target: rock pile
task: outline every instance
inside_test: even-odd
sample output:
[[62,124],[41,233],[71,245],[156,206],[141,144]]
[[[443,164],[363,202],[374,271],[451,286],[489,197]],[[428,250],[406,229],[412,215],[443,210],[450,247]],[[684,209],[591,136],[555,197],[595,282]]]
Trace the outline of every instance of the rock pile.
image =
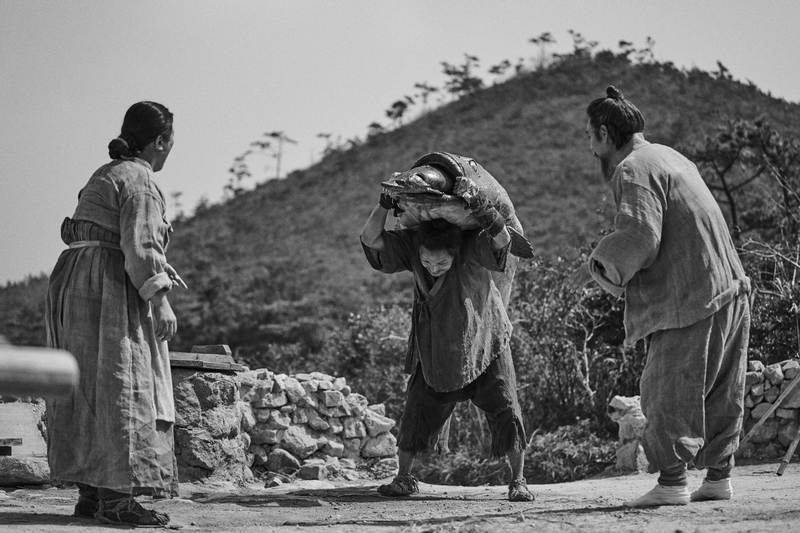
[[239,375],[240,388],[239,397],[243,403],[242,430],[249,438],[246,463],[257,474],[265,474],[276,483],[286,480],[287,476],[294,476],[304,479],[322,479],[338,477],[352,480],[359,476],[358,469],[371,471],[375,477],[385,477],[397,469],[395,437],[389,432],[396,422],[386,416],[383,404],[371,405],[363,395],[351,391],[344,378],[338,378],[317,372],[290,376],[261,369],[245,372]]
[[794,381],[800,373],[800,363],[796,360],[788,360],[783,362],[766,366],[758,361],[749,361],[746,383],[744,435],[748,433],[761,418],[767,417],[763,424],[757,429],[747,442],[742,445],[737,452],[737,458],[750,459],[776,458],[785,454],[788,447],[796,435],[800,426],[800,384],[796,385],[780,402],[776,409],[771,409],[782,394]]

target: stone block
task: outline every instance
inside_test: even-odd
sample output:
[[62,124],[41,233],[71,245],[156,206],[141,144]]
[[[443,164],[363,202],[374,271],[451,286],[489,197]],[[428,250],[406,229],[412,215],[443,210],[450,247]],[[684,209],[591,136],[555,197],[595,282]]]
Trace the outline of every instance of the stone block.
[[319,463],[315,462],[310,464],[303,464],[300,468],[297,475],[300,479],[309,480],[323,480],[328,478],[328,470],[324,462],[320,461]]
[[344,445],[341,439],[337,436],[327,436],[327,442],[321,450],[325,454],[333,457],[340,458],[344,456],[345,450]]
[[318,383],[318,391],[324,391],[333,390],[333,384],[331,380],[319,380]]
[[343,377],[338,377],[334,379],[333,384],[333,389],[338,391],[342,391],[343,388],[347,386],[346,379]]
[[217,372],[196,372],[192,382],[197,397],[203,410],[211,409],[215,407],[233,405],[239,398],[239,388],[237,377]]
[[752,409],[755,405],[752,395],[749,393],[745,395],[744,401],[744,405],[746,409]]
[[361,455],[361,451],[362,439],[358,438],[346,438],[342,439],[345,449],[344,454],[345,458],[356,459],[360,459]]
[[765,391],[764,397],[764,401],[771,404],[775,403],[780,394],[780,390],[781,390],[779,386],[774,386]]
[[330,427],[328,431],[329,434],[339,434],[343,432],[344,427],[342,422],[340,418],[329,418],[328,421]]
[[292,474],[300,469],[301,465],[300,461],[295,456],[285,449],[277,448],[271,451],[266,461],[267,470],[278,473]]
[[376,404],[370,405],[367,407],[368,410],[376,413],[382,416],[386,416],[386,411],[385,404],[381,403],[380,404]]
[[253,402],[253,406],[257,408],[278,408],[287,404],[288,400],[284,391],[276,394],[270,393],[264,394],[260,399]]
[[343,431],[342,436],[347,439],[356,438],[361,438],[367,435],[366,429],[363,423],[355,417],[347,417],[343,419]]
[[[200,403],[196,394],[194,386],[190,380],[180,380],[182,375],[187,372],[184,370],[179,371],[173,370],[173,388],[173,392],[175,411],[175,426],[187,427],[199,424],[202,416]],[[194,372],[190,374],[193,376]]]
[[783,447],[788,448],[788,447],[794,439],[798,432],[798,428],[800,428],[800,424],[796,420],[791,420],[779,426],[778,435],[778,440]]
[[292,416],[292,420],[293,424],[300,425],[307,424],[308,418],[307,414],[309,409],[303,408],[302,409],[298,409],[293,412]]
[[[751,412],[751,419],[759,420],[772,408],[772,404],[766,402],[762,402],[754,407]],[[774,418],[774,412],[769,414],[769,418]]]
[[749,441],[739,447],[735,454],[735,458],[750,459],[754,454],[756,449],[756,445]]
[[800,413],[800,409],[787,409],[779,407],[775,412],[776,417],[784,419],[794,420],[798,420],[798,413]]
[[763,381],[752,385],[751,390],[751,395],[754,397],[761,396],[764,394],[765,390],[765,384]]
[[311,378],[311,379],[315,379],[319,381],[328,381],[332,382],[335,378],[332,376],[324,373],[318,372],[313,372],[310,374]]
[[267,444],[274,445],[281,441],[284,435],[285,430],[270,428],[263,423],[257,423],[250,433],[251,441],[257,444]]
[[[777,436],[779,424],[776,418],[769,418],[755,431],[750,439],[753,443],[760,444],[769,442]],[[745,424],[745,433],[748,433],[755,425],[756,418],[751,417]]]
[[304,459],[318,449],[318,441],[302,426],[292,426],[286,430],[280,443],[280,447],[288,451],[299,459]]
[[781,367],[784,375],[784,380],[792,380],[800,374],[800,361],[792,359],[794,360],[788,360],[782,363]]
[[284,381],[285,392],[290,402],[294,404],[299,404],[303,402],[303,398],[306,394],[306,390],[296,378],[291,377],[287,377]]
[[330,408],[342,406],[345,402],[345,398],[340,391],[336,390],[326,390],[321,393],[321,400],[326,407]]
[[397,454],[397,442],[395,437],[390,433],[386,432],[374,437],[367,439],[363,444],[361,450],[361,456],[366,458],[383,457],[390,457]]
[[308,379],[308,380],[300,382],[306,393],[308,395],[315,393],[319,389],[319,384],[318,380]]
[[330,424],[324,419],[313,409],[308,409],[307,412],[308,426],[316,431],[325,431],[330,428]]
[[[781,403],[780,407],[790,409],[800,408],[800,384],[798,384],[792,388],[792,389],[784,399]],[[780,389],[784,390],[788,387],[793,383],[795,383],[795,380],[785,380],[782,385]]]
[[235,405],[228,405],[214,407],[204,412],[200,426],[206,429],[213,438],[222,439],[222,438],[229,439],[235,438],[239,434],[240,428],[240,414]]
[[764,368],[764,364],[760,361],[754,360],[748,362],[748,371],[761,372],[763,372]]
[[773,385],[780,385],[784,379],[784,375],[780,364],[777,363],[766,366],[763,372],[764,377],[768,381]]
[[50,483],[50,472],[48,462],[46,457],[23,456],[13,456],[0,456],[0,486],[7,487],[16,487],[22,485],[41,485]]
[[375,437],[382,433],[386,432],[393,428],[396,424],[394,420],[386,417],[374,411],[367,409],[365,415],[363,423],[366,428],[367,434],[371,437]]
[[241,401],[237,403],[237,408],[240,413],[240,419],[241,427],[242,431],[249,433],[256,424],[257,422],[255,415],[252,408],[250,404]]
[[750,387],[755,384],[762,382],[765,378],[761,372],[747,372],[745,381],[746,387]]

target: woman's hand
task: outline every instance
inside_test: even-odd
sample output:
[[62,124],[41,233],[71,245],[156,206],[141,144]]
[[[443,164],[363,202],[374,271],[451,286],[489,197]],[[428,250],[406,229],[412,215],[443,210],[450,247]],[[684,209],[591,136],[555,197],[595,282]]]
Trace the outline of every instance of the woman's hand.
[[581,266],[571,273],[567,281],[567,287],[570,292],[577,292],[594,280],[594,279],[590,271],[588,262],[581,264]]
[[159,290],[151,299],[153,309],[155,332],[158,339],[162,341],[169,341],[175,334],[177,330],[177,319],[168,301],[165,290]]
[[189,289],[186,284],[178,274],[176,270],[171,265],[167,264],[165,266],[165,271],[168,275],[172,283],[172,287],[181,286],[185,289]]

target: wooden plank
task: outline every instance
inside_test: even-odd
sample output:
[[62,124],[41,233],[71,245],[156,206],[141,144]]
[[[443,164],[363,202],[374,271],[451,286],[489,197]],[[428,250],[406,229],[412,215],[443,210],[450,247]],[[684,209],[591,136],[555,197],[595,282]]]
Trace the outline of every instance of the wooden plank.
[[218,354],[231,356],[232,353],[228,345],[224,344],[220,344],[216,345],[194,345],[191,350],[192,353],[213,354]]
[[20,446],[24,443],[22,438],[0,438],[0,446]]
[[170,360],[172,361],[176,360],[189,361],[203,361],[219,363],[235,363],[234,359],[230,355],[218,354],[205,354],[181,352],[170,352]]
[[69,396],[79,380],[79,370],[77,362],[71,353],[62,350],[41,348],[23,347],[0,345],[0,395],[44,397],[60,397]]
[[244,370],[243,365],[231,362],[219,362],[194,359],[174,358],[170,357],[170,366],[176,368],[195,368],[211,370],[242,371]]

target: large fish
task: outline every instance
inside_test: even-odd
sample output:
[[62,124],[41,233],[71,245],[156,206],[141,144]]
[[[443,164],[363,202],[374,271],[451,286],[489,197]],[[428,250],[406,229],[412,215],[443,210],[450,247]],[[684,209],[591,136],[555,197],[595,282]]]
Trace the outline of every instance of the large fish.
[[532,247],[523,234],[522,228],[515,214],[513,205],[506,191],[488,171],[471,158],[443,152],[432,152],[418,159],[408,171],[394,174],[390,180],[381,183],[385,190],[394,197],[402,210],[398,222],[405,227],[413,227],[424,221],[442,218],[466,230],[480,227],[479,223],[467,207],[467,199],[477,196],[484,198],[487,205],[495,208],[503,216],[512,239],[510,253],[523,258],[533,257]]

